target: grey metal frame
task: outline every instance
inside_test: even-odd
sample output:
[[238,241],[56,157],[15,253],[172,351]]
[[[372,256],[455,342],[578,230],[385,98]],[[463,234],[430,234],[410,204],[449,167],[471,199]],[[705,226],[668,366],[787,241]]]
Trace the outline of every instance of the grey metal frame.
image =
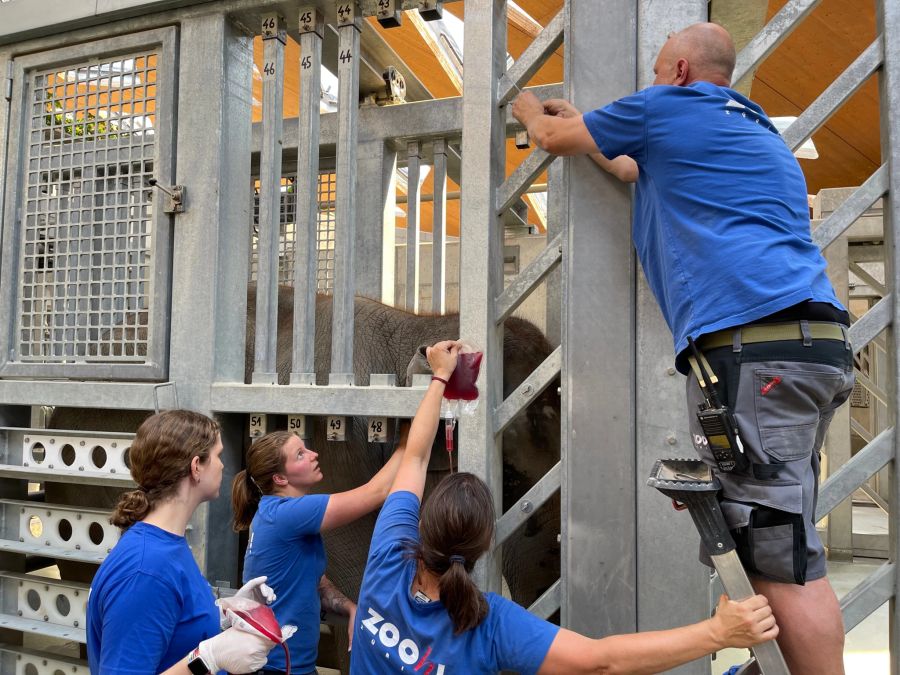
[[[370,148],[379,147],[378,170],[394,165],[396,152],[433,141],[437,178],[439,155],[457,162],[446,140],[462,133],[465,162],[462,213],[461,333],[485,349],[485,388],[476,416],[461,420],[461,467],[483,476],[501,504],[500,434],[510,420],[559,374],[564,412],[562,460],[496,523],[498,544],[560,489],[563,503],[561,578],[530,609],[543,617],[561,608],[564,625],[596,635],[669,626],[673,616],[703,617],[706,607],[704,570],[694,563],[695,540],[689,524],[641,485],[650,460],[687,446],[681,382],[670,365],[668,332],[634,261],[629,234],[630,190],[599,174],[586,157],[560,161],[536,150],[506,182],[503,178],[505,143],[515,128],[506,105],[550,53],[565,43],[566,85],[537,88],[540,98],[563,95],[584,110],[647,85],[652,58],[668,31],[705,17],[701,1],[606,3],[601,17],[593,0],[570,0],[514,65],[506,69],[506,1],[466,0],[466,97],[385,108],[357,108],[360,59],[352,58],[340,68],[340,111],[319,117],[317,96],[325,17],[333,22],[336,1],[309,2],[319,15],[299,32],[303,58],[310,57],[310,69],[301,69],[301,117],[273,132],[277,103],[267,99],[265,121],[252,128],[245,100],[250,84],[249,30],[265,13],[284,12],[293,31],[295,7],[267,1],[230,0],[120,20],[111,30],[138,35],[106,38],[109,27],[77,28],[69,34],[37,38],[0,52],[0,61],[23,69],[54,49],[73,57],[102,45],[131,45],[159,32],[170,51],[175,29],[157,27],[179,22],[178,60],[167,50],[183,92],[209,87],[202,108],[185,96],[178,99],[178,168],[166,180],[189,185],[188,209],[175,218],[172,293],[195,292],[194,300],[173,302],[170,368],[154,375],[177,383],[181,404],[218,414],[226,437],[238,448],[246,412],[407,417],[421,400],[421,389],[392,387],[384,377],[367,387],[352,386],[353,293],[360,275],[353,248],[369,234],[357,231],[357,172]],[[329,386],[312,386],[315,277],[299,278],[295,294],[294,367],[290,385],[272,385],[270,361],[261,358],[254,384],[244,385],[243,331],[249,209],[246,191],[251,151],[264,152],[270,207],[277,146],[298,153],[298,243],[306,239],[314,271],[315,181],[322,153],[336,152],[339,214],[333,362]],[[784,134],[791,148],[813,133],[875,71],[881,72],[886,163],[815,232],[815,241],[824,248],[885,192],[886,232],[900,217],[892,192],[900,187],[898,166],[900,89],[900,10],[896,2],[880,0],[880,36]],[[505,401],[501,391],[503,322],[529,292],[561,270],[560,347]],[[563,215],[544,252],[504,290],[502,213],[548,165],[555,188],[551,213]],[[2,379],[0,405],[28,403],[150,410],[154,405],[154,385],[140,382],[87,383]],[[900,627],[897,603],[898,471],[891,476],[891,560],[842,602],[848,628],[888,598],[892,603],[892,672],[896,675]],[[821,491],[820,512],[825,513],[881,468],[900,459],[900,447],[892,426],[828,479]],[[214,534],[227,519],[227,508],[212,505],[198,512],[193,533],[202,567],[216,580],[234,577],[236,544]],[[792,0],[739,56],[738,78],[749,73],[818,4],[818,0]],[[892,260],[888,294],[854,325],[851,332],[857,350],[899,320],[898,260]],[[2,316],[10,316],[9,254],[18,168],[5,174]],[[9,136],[9,167],[18,166],[15,133],[21,123],[0,105],[0,132]],[[490,554],[478,571],[485,589],[500,589],[499,554]],[[341,47],[358,55],[359,27],[352,20],[339,28]],[[4,480],[42,476],[39,470],[3,466]],[[117,363],[108,376],[132,380],[145,376]],[[895,357],[891,377],[892,414],[896,419],[898,368]],[[259,328],[271,355],[272,319],[266,317]],[[435,229],[435,275],[439,270],[441,234]],[[228,456],[225,480],[237,469],[238,457]],[[59,376],[98,372],[65,366]],[[202,124],[206,116],[222,121],[222,130]],[[678,672],[700,672],[709,667],[700,662]],[[371,0],[362,1],[362,14],[375,13]],[[618,65],[599,73],[597,60]],[[888,240],[883,249],[895,257],[896,245]],[[149,13],[159,4],[139,3]]]
[[[174,183],[173,131],[175,91],[175,29],[160,28],[129,36],[116,37],[92,43],[42,52],[13,59],[12,92],[8,133],[7,180],[5,188],[4,234],[2,254],[4,263],[0,277],[0,315],[10,317],[19,316],[19,251],[22,228],[22,201],[26,195],[25,181],[25,122],[30,116],[31,104],[29,72],[43,68],[72,66],[87,58],[106,58],[143,49],[155,49],[158,53],[156,110],[157,126],[154,172],[161,185]],[[150,304],[146,355],[141,363],[105,362],[98,355],[88,359],[66,358],[64,362],[22,362],[16,356],[17,336],[15,332],[17,322],[0,331],[0,375],[37,378],[44,377],[67,377],[85,379],[160,379],[165,377],[169,315],[170,217],[163,212],[160,200],[156,200],[152,221],[152,271],[148,296]]]

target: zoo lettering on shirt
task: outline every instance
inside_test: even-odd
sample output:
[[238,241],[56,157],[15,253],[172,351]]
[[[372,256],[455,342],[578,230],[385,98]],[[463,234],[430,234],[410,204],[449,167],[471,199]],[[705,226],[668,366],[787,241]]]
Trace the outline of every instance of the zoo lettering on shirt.
[[[445,675],[445,664],[436,664],[429,659],[432,649],[429,645],[423,652],[417,644],[410,638],[401,638],[398,627],[392,623],[384,621],[384,617],[370,607],[367,608],[368,618],[362,621],[362,626],[368,630],[374,637],[371,642],[374,646],[376,637],[382,646],[391,649],[396,647],[399,658],[402,663],[413,667],[411,671],[425,675]],[[400,671],[405,670],[405,666],[401,666]]]

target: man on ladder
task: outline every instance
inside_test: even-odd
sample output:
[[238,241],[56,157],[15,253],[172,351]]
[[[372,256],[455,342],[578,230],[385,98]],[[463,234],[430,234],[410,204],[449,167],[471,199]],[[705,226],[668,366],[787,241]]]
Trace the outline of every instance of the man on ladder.
[[[722,484],[721,507],[742,561],[757,590],[768,597],[781,629],[778,640],[792,674],[842,675],[844,631],[838,602],[826,576],[825,553],[814,523],[819,471],[819,451],[835,409],[848,398],[853,382],[853,353],[847,338],[848,314],[836,297],[825,272],[825,261],[811,240],[806,185],[800,167],[761,107],[729,87],[735,60],[733,42],[725,29],[705,22],[670,35],[655,63],[655,85],[583,115],[565,100],[539,101],[530,91],[516,98],[512,111],[538,146],[555,155],[589,154],[601,167],[623,180],[637,182],[632,236],[644,271],[674,337],[677,369],[687,376],[689,416],[695,449]],[[715,382],[716,410],[688,361],[701,362]],[[816,636],[816,649],[809,649],[809,637]]]

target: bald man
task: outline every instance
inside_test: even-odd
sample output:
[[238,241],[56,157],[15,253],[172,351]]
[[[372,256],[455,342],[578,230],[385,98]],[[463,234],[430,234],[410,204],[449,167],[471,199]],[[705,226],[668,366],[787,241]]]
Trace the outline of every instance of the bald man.
[[[722,506],[742,559],[758,591],[768,596],[781,630],[778,640],[793,675],[843,673],[843,624],[837,600],[826,577],[825,552],[814,525],[821,445],[835,409],[848,398],[853,383],[852,352],[847,336],[848,314],[837,299],[825,272],[825,261],[811,240],[806,185],[801,169],[762,108],[729,87],[736,57],[731,38],[722,27],[704,22],[671,35],[656,58],[654,86],[582,115],[565,100],[540,101],[527,91],[514,101],[512,111],[538,146],[555,155],[588,154],[602,167],[622,180],[636,182],[633,239],[647,280],[673,333],[677,368],[686,376],[690,427],[698,455],[713,469],[723,485]],[[689,363],[691,337],[719,379],[716,391],[733,414],[743,446],[734,448],[737,467],[713,456],[695,413],[705,400]]]

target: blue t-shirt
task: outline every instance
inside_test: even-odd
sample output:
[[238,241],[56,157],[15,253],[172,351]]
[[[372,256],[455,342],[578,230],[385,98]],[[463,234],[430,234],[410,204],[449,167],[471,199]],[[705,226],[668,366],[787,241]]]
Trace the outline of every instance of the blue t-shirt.
[[390,495],[379,514],[373,535],[358,605],[351,657],[351,674],[368,675],[403,673],[430,673],[434,675],[478,675],[510,670],[526,674],[536,674],[560,628],[533,615],[517,604],[492,593],[485,594],[489,609],[487,616],[478,626],[457,636],[453,635],[453,624],[443,604],[439,600],[423,604],[416,601],[410,593],[417,562],[405,554],[405,543],[419,540],[419,501],[413,493],[400,491]]
[[[324,546],[319,533],[330,495],[317,494],[298,497],[263,496],[251,524],[249,544],[245,556],[243,575],[244,582],[259,576],[267,576],[267,584],[273,588],[277,597],[271,606],[280,625],[295,624],[299,629],[287,642],[291,658],[292,673],[314,673],[320,629],[320,601],[318,586],[326,566]],[[286,666],[283,648],[270,651],[266,668],[284,671]]]
[[825,273],[826,262],[811,239],[806,183],[798,163],[762,109],[736,91],[707,82],[697,82],[685,87],[655,85],[584,115],[583,119],[598,148],[609,158],[629,154],[639,165],[632,237],[646,277],[673,334],[676,355],[687,346],[687,338],[754,321],[806,300],[829,303],[843,310]]
[[184,538],[143,522],[137,522],[126,531],[100,567],[92,582],[87,609],[87,648],[90,671],[107,675],[142,674],[153,675],[167,669],[183,658],[201,642],[220,633],[219,614],[210,585],[202,575]]

